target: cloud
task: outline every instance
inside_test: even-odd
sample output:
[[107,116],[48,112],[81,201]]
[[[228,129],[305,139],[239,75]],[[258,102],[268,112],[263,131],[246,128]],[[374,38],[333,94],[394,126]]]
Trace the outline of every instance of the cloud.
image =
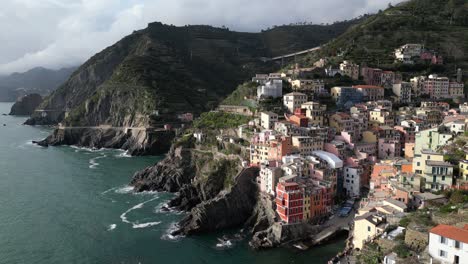
[[217,26],[225,25],[233,30],[253,32],[276,25],[305,21],[317,23],[329,23],[358,16],[364,13],[373,12],[386,7],[389,2],[396,3],[402,0],[327,0],[291,0],[287,2],[278,0],[173,0],[169,1],[165,0],[4,0],[1,7],[9,12],[0,12],[0,31],[9,33],[0,35],[0,74],[22,71],[38,66],[48,67],[53,69],[81,64],[91,56],[135,30],[145,28],[148,22],[159,21],[169,24],[181,25],[192,24],[207,24]]

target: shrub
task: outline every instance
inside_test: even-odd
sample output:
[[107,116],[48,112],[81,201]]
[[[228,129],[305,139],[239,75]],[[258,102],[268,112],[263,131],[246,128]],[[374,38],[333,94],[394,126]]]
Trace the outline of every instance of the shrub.
[[404,244],[401,243],[399,244],[393,248],[393,250],[398,256],[398,257],[402,258],[406,258],[412,255],[411,252],[408,247]]

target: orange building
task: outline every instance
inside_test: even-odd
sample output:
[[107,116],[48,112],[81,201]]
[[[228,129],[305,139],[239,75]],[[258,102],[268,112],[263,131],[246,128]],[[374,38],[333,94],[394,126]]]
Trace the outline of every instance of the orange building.
[[277,161],[281,160],[283,156],[286,156],[291,154],[293,149],[292,142],[292,138],[290,137],[283,136],[275,140],[271,140],[269,143],[270,147],[268,151],[268,160],[271,161]]

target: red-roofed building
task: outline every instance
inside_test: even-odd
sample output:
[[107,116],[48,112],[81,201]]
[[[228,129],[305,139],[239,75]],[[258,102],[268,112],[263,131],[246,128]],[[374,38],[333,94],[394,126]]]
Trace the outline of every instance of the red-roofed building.
[[453,226],[440,224],[430,230],[429,235],[429,254],[436,260],[442,263],[455,263],[459,264],[464,263],[468,263],[468,230],[465,225],[465,228],[461,228]]

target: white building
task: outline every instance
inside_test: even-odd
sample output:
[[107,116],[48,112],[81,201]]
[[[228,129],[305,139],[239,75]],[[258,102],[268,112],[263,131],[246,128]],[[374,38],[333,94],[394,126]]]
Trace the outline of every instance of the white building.
[[415,62],[411,59],[415,57],[420,57],[420,55],[422,51],[422,45],[420,44],[406,44],[400,47],[401,48],[396,49],[394,54],[396,59],[401,62],[409,64],[413,64]]
[[259,174],[260,180],[260,190],[265,193],[272,195],[276,194],[275,193],[276,184],[278,183],[279,178],[283,177],[282,176],[282,171],[280,167],[274,167],[262,166]]
[[307,102],[307,95],[302,93],[296,92],[292,92],[294,93],[289,93],[283,96],[283,103],[286,108],[292,113],[293,113],[295,109],[301,107],[301,105]]
[[339,74],[341,75],[343,73],[339,70],[341,69],[333,69],[330,65],[330,67],[325,69],[325,71],[326,75],[330,77],[334,77]]
[[468,263],[468,226],[465,225],[464,229],[453,226],[441,224],[431,229],[429,233],[429,253],[433,259],[437,260],[443,264],[453,263],[457,264]]
[[265,85],[268,81],[269,79],[269,75],[267,74],[256,74],[256,76],[252,78],[252,82],[255,82],[261,85]]
[[393,93],[397,96],[399,104],[400,103],[410,103],[411,101],[411,96],[412,84],[409,82],[400,82],[402,83],[394,84],[393,85]]
[[464,115],[468,115],[468,103],[464,103],[459,105],[460,113],[460,114]]
[[260,124],[262,128],[270,130],[271,129],[273,129],[275,124],[278,120],[278,116],[276,113],[270,112],[261,112],[260,117]]
[[347,195],[351,197],[355,197],[360,196],[360,176],[363,172],[362,168],[360,167],[355,167],[345,166],[343,170],[344,180],[343,187],[345,190]]
[[277,98],[282,96],[282,89],[283,85],[281,80],[273,79],[275,80],[270,80],[263,85],[259,86],[257,89],[257,97],[258,99],[271,97],[273,98]]

